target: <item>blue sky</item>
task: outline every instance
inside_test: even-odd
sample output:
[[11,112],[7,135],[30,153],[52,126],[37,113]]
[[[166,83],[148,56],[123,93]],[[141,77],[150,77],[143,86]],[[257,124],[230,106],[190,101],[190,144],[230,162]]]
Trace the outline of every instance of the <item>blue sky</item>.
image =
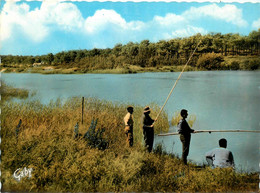
[[238,33],[242,35],[247,35],[253,30],[260,28],[260,2],[235,3],[215,2],[107,2],[65,1],[60,0],[30,1],[1,1],[1,34],[0,39],[1,41],[0,54],[25,55],[39,55],[77,49],[111,48],[118,43],[139,42],[145,39],[155,42],[162,40],[166,40],[178,37],[185,37],[193,35],[197,33],[206,34],[212,32],[219,32],[223,34],[230,33]]

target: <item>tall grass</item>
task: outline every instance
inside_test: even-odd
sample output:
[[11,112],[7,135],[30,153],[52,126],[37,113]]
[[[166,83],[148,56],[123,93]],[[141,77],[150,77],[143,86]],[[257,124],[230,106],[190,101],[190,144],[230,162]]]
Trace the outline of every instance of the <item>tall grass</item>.
[[[72,98],[63,104],[58,100],[45,105],[37,101],[20,103],[8,102],[2,104],[2,114],[1,118],[2,128],[1,134],[2,138],[1,148],[2,152],[1,158],[2,184],[3,191],[16,191],[79,192],[105,192],[118,191],[122,192],[158,191],[252,191],[257,190],[259,180],[257,174],[238,173],[230,169],[212,169],[208,168],[198,169],[193,163],[185,167],[180,160],[173,155],[162,154],[157,151],[149,154],[145,150],[142,143],[142,131],[140,118],[144,107],[134,105],[134,145],[131,149],[126,146],[126,138],[124,132],[123,118],[126,113],[126,105],[113,103],[90,98],[85,100],[84,123],[79,125],[79,132],[84,135],[92,120],[98,118],[97,128],[105,128],[104,137],[109,143],[109,147],[102,151],[87,146],[87,142],[82,138],[74,139],[74,127],[77,122],[81,123],[81,98]],[[18,183],[12,176],[15,170],[23,167],[33,168],[32,178],[25,177]],[[155,125],[156,133],[160,130],[167,131],[168,127],[167,116],[164,112]],[[160,108],[151,103],[152,112],[151,117],[155,117]],[[18,137],[15,136],[16,126],[21,118],[22,123]]]
[[28,97],[29,96],[29,92],[28,90],[15,88],[11,86],[6,84],[5,82],[1,81],[0,93],[1,95],[1,100],[5,101],[10,99],[14,97],[23,99]]

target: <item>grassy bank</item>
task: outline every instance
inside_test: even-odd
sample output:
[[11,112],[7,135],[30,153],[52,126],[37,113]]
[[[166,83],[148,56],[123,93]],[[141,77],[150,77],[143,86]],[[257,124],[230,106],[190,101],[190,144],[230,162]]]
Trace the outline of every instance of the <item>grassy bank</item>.
[[[149,154],[144,150],[140,118],[142,114],[143,107],[134,105],[134,145],[131,149],[126,147],[123,118],[126,113],[125,104],[116,104],[89,98],[85,100],[84,122],[81,126],[81,98],[71,98],[64,105],[58,100],[47,105],[43,105],[38,102],[30,102],[22,103],[6,102],[2,104],[2,114],[1,118],[2,128],[1,134],[2,138],[1,148],[2,152],[1,166],[2,176],[2,191],[12,191],[85,192],[111,192],[118,191],[122,192],[161,191],[215,192],[232,191],[257,191],[259,180],[257,173],[250,174],[237,172],[230,169],[213,169],[206,167],[198,167],[192,163],[185,167],[176,156],[164,153],[159,146],[155,148],[154,153]],[[96,130],[104,128],[103,138],[110,144],[104,151],[89,147],[87,141],[82,138],[74,139],[74,125],[79,122],[79,132],[83,135],[88,129],[93,119],[98,119]],[[32,178],[25,177],[19,182],[12,177],[15,170],[23,167],[33,168]],[[155,126],[156,132],[163,131],[167,132],[169,125],[166,113],[164,111]],[[153,118],[159,110],[158,106],[151,104]],[[16,138],[16,126],[21,118],[22,123]]]
[[[52,67],[54,66],[42,67],[19,67],[11,66],[13,67],[4,68],[3,71],[5,73],[31,73],[50,74],[82,74],[86,73],[93,74],[129,74],[134,73],[155,72],[176,72],[181,71],[184,66],[172,66],[152,67],[148,67],[144,68],[139,66],[127,65],[125,66],[112,69],[82,69],[78,67],[74,68],[63,66],[58,66]],[[186,70],[189,71],[195,71],[199,70],[195,67],[189,66],[187,66]]]
[[[91,68],[87,68],[82,65],[76,63],[74,64],[69,64],[50,66],[45,66],[47,65],[33,67],[30,65],[19,65],[15,64],[6,66],[1,71],[6,73],[10,72],[23,73],[30,73],[53,74],[75,74],[92,73],[96,73],[105,74],[103,73],[112,74],[126,74],[132,73],[155,72],[177,72],[182,71],[184,65],[178,65],[174,64],[166,66],[161,65],[156,67],[142,67],[137,65],[133,65],[125,64],[121,67],[120,65],[115,68],[111,68],[107,69],[95,67]],[[219,67],[207,67],[207,62],[208,63],[215,63],[208,58],[209,61],[204,61],[206,66],[206,67],[202,67],[203,65],[196,66],[192,66],[188,65],[185,70],[188,71],[211,70],[256,70],[260,68],[260,62],[259,57],[255,56],[223,56],[223,61],[219,61],[216,65]],[[214,56],[216,55],[212,54]]]

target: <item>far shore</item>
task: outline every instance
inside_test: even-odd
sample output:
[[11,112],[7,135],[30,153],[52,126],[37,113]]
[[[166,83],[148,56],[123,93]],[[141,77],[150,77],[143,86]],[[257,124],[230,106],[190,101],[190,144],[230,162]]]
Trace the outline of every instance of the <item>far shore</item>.
[[[61,68],[55,68],[51,67],[43,68],[37,67],[24,69],[14,68],[3,68],[0,72],[3,73],[34,73],[50,75],[51,74],[133,74],[137,73],[156,72],[181,72],[184,66],[177,66],[168,67],[170,66],[165,66],[163,67],[156,67],[144,68],[140,67],[136,68],[126,68],[106,69],[98,69],[94,70],[82,71],[81,69],[75,68],[65,68],[67,69]],[[200,69],[188,65],[185,69],[185,71],[210,71],[210,70]],[[213,71],[225,71],[228,69],[221,69],[219,70],[211,70]],[[240,70],[231,70],[234,71],[246,71],[244,70],[238,69]],[[259,69],[255,70],[253,71],[258,71]]]
[[[95,69],[83,70],[79,68],[62,68],[50,66],[45,66],[43,67],[37,67],[19,68],[21,67],[15,68],[2,68],[1,73],[30,73],[51,74],[130,74],[134,73],[155,72],[181,72],[184,66],[173,66],[153,67],[145,68],[134,66],[132,66],[124,68],[124,67],[112,69]],[[187,66],[185,70],[188,71],[198,71],[200,70],[195,67],[189,66]]]
[[[152,67],[143,67],[136,65],[131,65],[127,64],[113,68],[108,69],[95,67],[91,68],[87,68],[76,63],[74,64],[69,64],[49,65],[45,64],[41,65],[17,64],[6,65],[2,63],[1,66],[1,73],[28,73],[51,74],[87,74],[85,73],[92,74],[130,74],[134,73],[155,72],[178,72],[182,71],[185,65],[158,66]],[[224,56],[224,61],[220,64],[218,68],[200,68],[196,66],[188,64],[185,69],[185,71],[195,71],[228,70],[260,70],[260,59],[256,56]]]

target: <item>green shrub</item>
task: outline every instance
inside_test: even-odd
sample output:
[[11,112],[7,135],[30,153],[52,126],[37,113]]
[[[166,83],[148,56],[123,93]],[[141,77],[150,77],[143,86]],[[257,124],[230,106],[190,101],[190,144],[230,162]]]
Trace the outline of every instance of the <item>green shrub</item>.
[[230,65],[228,65],[229,69],[232,70],[238,70],[240,67],[240,63],[237,61],[232,61]]
[[260,59],[254,59],[256,60],[252,60],[249,62],[249,66],[250,70],[256,70],[260,68]]
[[255,59],[253,60],[246,60],[242,63],[240,63],[240,69],[243,70],[256,70],[260,68],[260,59]]
[[240,64],[239,68],[242,70],[248,70],[249,68],[249,62],[251,61],[247,60],[245,60],[241,63]]
[[221,54],[209,53],[205,53],[207,54],[202,54],[199,58],[196,65],[199,68],[209,70],[216,70],[221,68],[221,64],[224,60],[224,58]]
[[104,128],[100,129],[100,128],[96,130],[97,123],[98,119],[95,120],[93,119],[90,126],[88,130],[83,137],[87,141],[87,145],[92,148],[98,148],[100,150],[104,150],[108,147],[108,143],[106,139],[103,138],[103,133],[105,130]]

